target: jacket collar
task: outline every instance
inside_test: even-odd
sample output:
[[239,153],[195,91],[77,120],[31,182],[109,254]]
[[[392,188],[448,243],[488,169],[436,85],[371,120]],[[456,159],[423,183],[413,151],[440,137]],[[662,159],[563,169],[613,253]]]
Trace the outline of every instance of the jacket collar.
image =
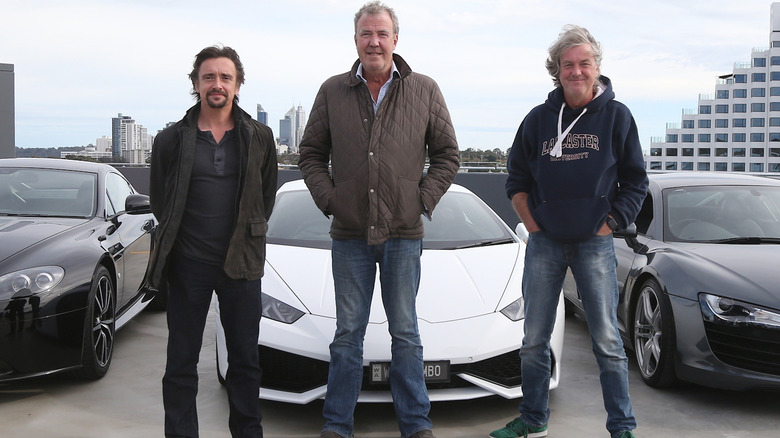
[[[410,67],[400,55],[393,53],[393,60],[399,72],[401,80],[413,72]],[[348,75],[346,82],[346,86],[356,86],[364,83],[363,81],[357,77],[357,71],[360,64],[359,58],[353,65]]]
[[[197,124],[198,116],[201,110],[201,102],[198,102],[186,111],[184,119],[185,125],[190,128],[197,128]],[[232,110],[232,115],[234,119],[235,128],[242,127],[243,129],[246,118],[250,116],[234,102]]]

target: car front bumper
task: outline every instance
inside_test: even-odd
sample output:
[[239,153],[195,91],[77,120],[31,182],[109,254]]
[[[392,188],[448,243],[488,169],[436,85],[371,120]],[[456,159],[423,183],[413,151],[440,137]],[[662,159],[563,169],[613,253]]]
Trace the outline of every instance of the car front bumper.
[[[424,349],[424,361],[447,360],[450,364],[450,381],[445,383],[428,383],[429,398],[433,401],[464,400],[496,395],[511,399],[522,396],[518,349],[522,342],[523,320],[514,322],[497,312],[461,320],[433,323],[420,319],[418,323]],[[329,357],[329,345],[335,332],[335,319],[308,314],[292,324],[285,324],[265,318],[261,321],[259,347],[263,377],[260,398],[291,403],[305,404],[326,395]],[[365,336],[363,361],[364,369],[364,384],[358,402],[393,402],[387,384],[372,384],[369,380],[371,363],[391,361],[390,345],[391,341],[386,322],[369,324]],[[560,378],[560,361],[563,345],[563,301],[558,309],[558,321],[551,340],[552,362],[550,389],[557,388]],[[226,352],[224,348],[224,334],[218,322],[217,327],[218,371],[224,377],[227,367]]]
[[[767,388],[780,388],[780,367],[769,358],[769,367],[757,367],[769,373],[750,369],[753,355],[780,357],[780,331],[745,327],[716,327],[703,321],[702,312],[698,302],[678,297],[669,296],[675,318],[677,342],[676,374],[679,379],[705,386],[731,390],[745,390]],[[737,352],[743,350],[742,358]]]

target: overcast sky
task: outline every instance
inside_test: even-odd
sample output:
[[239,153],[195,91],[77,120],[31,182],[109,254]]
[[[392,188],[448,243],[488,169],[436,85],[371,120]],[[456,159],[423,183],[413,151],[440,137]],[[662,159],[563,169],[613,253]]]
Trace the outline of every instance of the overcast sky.
[[[245,66],[246,82],[240,90],[240,105],[253,116],[258,103],[269,113],[269,124],[278,137],[279,121],[291,107],[301,105],[308,114],[320,84],[330,76],[347,71],[357,57],[353,39],[353,16],[364,0],[256,0],[252,1],[100,0],[3,0],[0,30],[0,63],[15,65],[16,146],[24,147],[52,147],[89,145],[102,135],[111,136],[111,118],[120,113],[131,116],[154,134],[168,122],[179,120],[193,103],[188,76],[195,54],[207,45],[222,44],[236,48]],[[651,137],[663,137],[666,123],[680,123],[682,110],[696,108],[699,93],[714,94],[716,76],[732,72],[735,62],[749,62],[752,49],[769,47],[770,0],[395,0],[387,2],[399,15],[400,28],[397,49],[415,71],[434,77],[442,90],[451,113],[461,149],[509,149],[519,124],[530,109],[543,101],[553,85],[544,67],[547,49],[566,23],[583,25],[602,43],[604,54],[601,72],[612,80],[617,99],[632,109],[644,149],[649,150]]]

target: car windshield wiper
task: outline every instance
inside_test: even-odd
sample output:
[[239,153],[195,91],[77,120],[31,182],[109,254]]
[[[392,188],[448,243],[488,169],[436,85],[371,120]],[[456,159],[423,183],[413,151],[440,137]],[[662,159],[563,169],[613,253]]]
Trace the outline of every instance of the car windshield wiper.
[[513,243],[516,241],[511,238],[505,238],[503,239],[489,240],[481,241],[455,247],[455,249],[459,249],[479,247]]
[[14,213],[0,212],[0,216],[19,217],[52,217],[57,218],[55,217],[72,218],[84,218],[87,217],[82,215],[62,214],[51,214],[29,213]]
[[733,238],[730,238],[718,240],[713,241],[712,243],[725,244],[763,244],[767,243],[772,244],[780,244],[780,238],[756,237],[737,237]]
[[4,216],[25,217],[46,217],[50,215],[39,214],[23,213],[21,213],[1,212],[0,211],[0,216]]

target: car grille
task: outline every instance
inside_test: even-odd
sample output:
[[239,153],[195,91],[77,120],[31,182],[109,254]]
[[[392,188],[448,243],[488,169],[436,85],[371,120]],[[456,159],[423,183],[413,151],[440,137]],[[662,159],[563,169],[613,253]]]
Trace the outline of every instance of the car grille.
[[705,331],[711,349],[716,357],[725,364],[752,371],[776,375],[780,375],[780,330],[751,325],[747,326],[738,326],[709,322],[705,322]]
[[[262,377],[262,387],[265,388],[290,392],[301,393],[327,384],[328,372],[328,362],[305,357],[263,346],[259,346],[260,361],[263,372]],[[434,389],[467,387],[474,386],[456,375],[461,373],[471,375],[505,387],[518,387],[522,381],[521,376],[519,350],[514,350],[473,364],[452,364],[451,369],[451,377],[450,382],[442,383],[428,383],[427,388]],[[387,389],[390,385],[384,384],[370,384],[370,372],[366,366],[364,370],[363,388],[375,390]],[[553,357],[553,370],[555,364]]]
[[262,373],[261,386],[265,388],[297,393],[301,393],[327,384],[329,362],[309,358],[267,347],[259,346],[258,348]]
[[522,383],[521,372],[521,362],[518,349],[510,352],[472,364],[459,365],[456,371],[472,375],[479,378],[507,387],[514,387],[518,386]]

